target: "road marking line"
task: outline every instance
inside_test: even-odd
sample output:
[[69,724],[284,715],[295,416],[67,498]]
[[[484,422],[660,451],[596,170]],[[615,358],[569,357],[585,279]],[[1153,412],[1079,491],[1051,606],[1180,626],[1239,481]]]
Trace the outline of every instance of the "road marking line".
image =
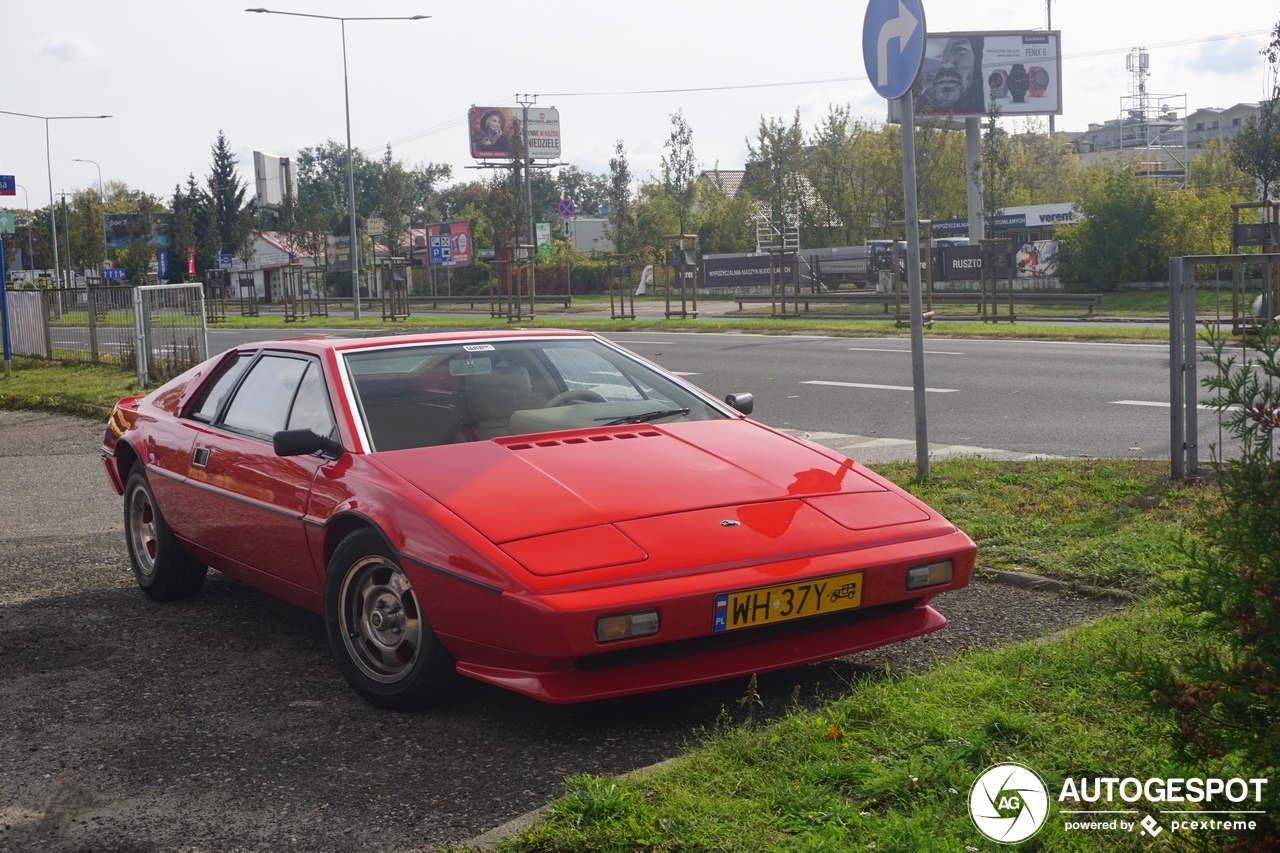
[[[834,381],[822,380],[809,380],[800,382],[799,384],[807,384],[871,389],[879,390],[914,391],[912,386],[902,386]],[[931,393],[957,393],[959,389],[927,388],[924,390]]]
[[[1112,401],[1112,404],[1151,407],[1169,408],[1171,404],[1167,402],[1127,400],[1121,400],[1117,401]],[[1204,410],[1211,410],[1211,407],[1199,403],[1196,408]],[[1231,406],[1228,410],[1234,410],[1239,407]]]
[[695,372],[669,371],[671,373],[678,376],[693,376],[700,375],[699,373]]
[[[876,352],[889,353],[910,354],[911,350],[872,348],[852,347],[848,347],[848,351]],[[953,355],[960,356],[966,354],[961,352],[945,351],[929,351],[925,350],[923,354]]]

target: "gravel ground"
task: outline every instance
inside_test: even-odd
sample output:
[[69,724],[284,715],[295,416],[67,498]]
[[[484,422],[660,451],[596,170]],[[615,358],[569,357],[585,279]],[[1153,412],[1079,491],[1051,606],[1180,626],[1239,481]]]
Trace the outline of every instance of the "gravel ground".
[[[376,710],[353,695],[332,665],[320,619],[214,572],[200,597],[177,604],[154,604],[134,588],[120,531],[120,501],[106,483],[97,454],[101,425],[58,415],[0,411],[0,850],[147,853],[151,851],[414,851],[473,837],[559,796],[565,775],[582,772],[617,774],[672,757],[743,694],[744,680],[577,706],[547,706],[482,684],[468,683],[456,701],[426,714],[400,714]],[[805,702],[839,695],[851,681],[892,670],[923,669],[959,649],[1043,635],[1117,609],[1117,602],[1030,591],[981,581],[934,601],[951,623],[940,633],[833,662],[762,676],[758,683],[767,715],[783,713],[797,684]]]

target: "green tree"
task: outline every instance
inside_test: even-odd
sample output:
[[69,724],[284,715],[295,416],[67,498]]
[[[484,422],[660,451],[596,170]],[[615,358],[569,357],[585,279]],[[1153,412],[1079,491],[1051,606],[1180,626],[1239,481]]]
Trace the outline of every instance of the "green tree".
[[1120,282],[1164,279],[1167,269],[1166,245],[1157,217],[1157,204],[1162,191],[1152,182],[1138,176],[1132,164],[1124,161],[1099,161],[1084,169],[1080,222],[1056,229],[1061,248],[1061,271],[1064,279],[1091,283],[1096,289],[1114,289]]
[[674,203],[679,233],[684,235],[693,200],[694,182],[697,162],[693,146],[693,130],[685,119],[682,109],[671,115],[671,133],[664,146],[670,153],[662,158],[663,183],[670,191]]
[[103,216],[104,210],[103,199],[96,187],[75,190],[68,201],[67,222],[72,267],[76,269],[98,267],[106,256]]
[[607,206],[609,194],[609,176],[590,173],[573,166],[561,168],[555,182],[559,197],[573,199],[579,214],[594,215],[603,206]]
[[981,158],[975,169],[980,167],[983,218],[987,223],[987,234],[995,236],[995,219],[1008,204],[1013,187],[1013,175],[1011,167],[1011,153],[1008,133],[1000,126],[1001,108],[993,94],[990,100],[987,117],[988,126],[981,139]]
[[[329,217],[331,229],[336,227],[349,216],[347,151],[346,144],[328,138],[324,143],[300,149],[296,160],[299,188],[299,202],[306,207],[312,197],[317,198]],[[377,214],[380,193],[381,173],[379,161],[370,161],[359,148],[353,148],[352,153],[356,202],[357,222]]]
[[634,236],[635,218],[633,214],[632,185],[633,178],[623,141],[619,138],[615,145],[615,153],[609,163],[609,181],[607,191],[607,201],[609,209],[610,236],[617,253],[625,253],[633,244]]
[[237,169],[238,161],[231,149],[225,134],[220,130],[216,141],[211,150],[212,160],[209,173],[206,177],[207,196],[217,237],[223,253],[240,254],[253,229],[257,206],[253,202],[245,203],[247,187]]
[[1233,165],[1253,179],[1264,202],[1273,197],[1280,186],[1280,88],[1280,22],[1272,30],[1271,40],[1260,52],[1265,59],[1270,98],[1259,104],[1258,115],[1247,119],[1231,140],[1230,147]]
[[[1221,501],[1208,510],[1182,545],[1185,571],[1180,584],[1177,631],[1191,643],[1174,654],[1156,652],[1124,663],[1156,706],[1170,714],[1185,756],[1193,762],[1210,762],[1209,767],[1220,767],[1224,758],[1254,777],[1275,779],[1280,766],[1280,463],[1275,462],[1274,439],[1280,424],[1280,346],[1275,341],[1280,329],[1271,327],[1253,356],[1229,355],[1224,337],[1205,334],[1213,350],[1202,359],[1216,369],[1201,384],[1215,395],[1205,404],[1218,413],[1238,452],[1228,458],[1224,448],[1215,448],[1214,471]],[[1241,853],[1275,851],[1280,844],[1280,828],[1275,817],[1280,801],[1275,784],[1266,785],[1255,830],[1239,832],[1236,841],[1222,848]],[[1187,775],[1208,775],[1203,763]]]
[[698,183],[697,229],[700,250],[704,253],[737,253],[753,251],[755,242],[755,233],[752,216],[754,207],[750,193],[742,188],[732,199],[726,192],[718,169]]
[[1206,141],[1195,157],[1190,160],[1187,169],[1187,188],[1198,193],[1213,190],[1227,192],[1240,201],[1247,200],[1253,196],[1254,181],[1235,166],[1229,145],[1220,138],[1215,137]]
[[379,241],[386,250],[389,257],[400,254],[407,230],[401,221],[402,216],[408,216],[405,212],[405,193],[408,176],[403,167],[394,159],[391,146],[388,142],[381,165],[382,178],[380,215],[384,221],[383,232]]
[[[786,233],[788,218],[805,219],[807,211],[805,168],[804,139],[798,108],[789,125],[779,119],[761,117],[757,128],[755,145],[748,139],[747,187],[752,197],[766,206],[770,216],[770,223],[776,234]],[[808,245],[813,241],[805,239],[804,244]]]

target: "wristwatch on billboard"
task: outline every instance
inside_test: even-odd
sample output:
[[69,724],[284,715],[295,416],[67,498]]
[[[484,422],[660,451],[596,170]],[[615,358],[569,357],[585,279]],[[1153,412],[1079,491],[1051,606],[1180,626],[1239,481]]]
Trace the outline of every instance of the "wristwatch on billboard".
[[998,69],[991,72],[988,78],[988,85],[990,89],[992,97],[999,98],[1005,97],[1008,93],[1006,73],[1002,70]]
[[1029,88],[1030,80],[1022,62],[1012,65],[1007,77],[1007,85],[1014,103],[1023,103]]
[[1032,97],[1039,97],[1043,96],[1048,86],[1049,80],[1049,74],[1042,66],[1032,66],[1028,71],[1028,77],[1029,81],[1028,92]]

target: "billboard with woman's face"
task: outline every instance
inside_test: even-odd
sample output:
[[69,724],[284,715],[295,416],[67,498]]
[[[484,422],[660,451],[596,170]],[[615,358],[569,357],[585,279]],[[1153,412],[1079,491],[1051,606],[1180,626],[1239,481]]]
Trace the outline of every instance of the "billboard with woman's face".
[[513,159],[513,149],[519,150],[520,135],[527,130],[528,156],[532,159],[556,159],[561,155],[559,113],[554,107],[531,107],[528,112],[528,129],[521,128],[522,108],[484,107],[472,107],[469,111],[468,122],[472,157],[478,159]]
[[513,111],[507,108],[489,107],[472,107],[469,111],[469,122],[471,146],[471,157],[478,159],[510,159],[512,135],[515,129],[518,116],[513,116]]

